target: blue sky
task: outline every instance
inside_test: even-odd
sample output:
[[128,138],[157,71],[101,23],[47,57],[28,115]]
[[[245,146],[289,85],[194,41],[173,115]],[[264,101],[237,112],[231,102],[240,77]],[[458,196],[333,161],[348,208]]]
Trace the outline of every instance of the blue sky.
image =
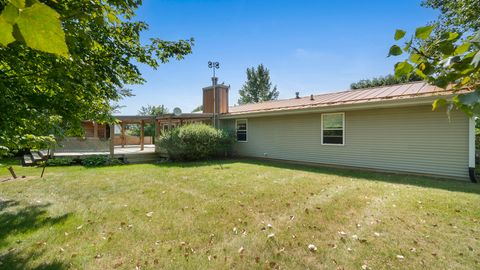
[[120,104],[127,106],[121,110],[121,114],[135,114],[142,105],[164,105],[168,108],[180,107],[186,113],[202,103],[202,88],[210,84],[211,70],[206,66],[209,60],[219,61],[221,66],[217,74],[219,81],[231,85],[230,104],[237,103],[238,93],[246,78],[245,69],[263,63],[270,70],[271,80],[280,92],[280,98],[291,98],[297,90],[304,96],[347,89],[351,83],[360,79],[389,74],[393,72],[393,66],[397,59],[386,58],[389,47],[394,43],[393,36],[395,29],[401,28],[411,32],[417,27],[424,25],[436,17],[436,11],[420,7],[420,1],[414,0],[390,1],[362,1],[354,0],[332,1],[268,1],[239,0],[223,1],[205,0],[201,1],[145,0],[136,17],[148,23],[151,28],[142,35],[146,42],[151,36],[169,40],[195,38],[193,53],[180,61],[173,61],[155,70],[145,66],[139,67],[147,83],[132,86],[134,97],[125,98]]

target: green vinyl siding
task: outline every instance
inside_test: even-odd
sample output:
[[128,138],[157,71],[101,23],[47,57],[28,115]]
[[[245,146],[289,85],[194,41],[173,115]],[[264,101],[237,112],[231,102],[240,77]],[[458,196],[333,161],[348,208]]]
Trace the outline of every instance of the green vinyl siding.
[[[430,105],[410,107],[391,108],[351,111],[345,111],[345,145],[321,145],[321,113],[315,113],[279,116],[257,117],[248,118],[248,142],[235,143],[234,152],[241,156],[259,157],[326,164],[403,172],[428,174],[468,180],[468,119],[463,113],[456,111],[452,112],[449,120],[445,110],[432,111]],[[235,120],[224,120],[224,127],[234,127]]]

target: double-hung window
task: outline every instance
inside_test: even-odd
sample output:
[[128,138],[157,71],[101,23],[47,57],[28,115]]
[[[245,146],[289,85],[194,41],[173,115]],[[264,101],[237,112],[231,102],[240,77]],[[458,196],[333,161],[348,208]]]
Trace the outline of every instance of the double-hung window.
[[323,145],[345,145],[345,113],[326,113],[321,115],[322,138],[321,139]]
[[238,142],[247,142],[247,120],[245,119],[237,120],[236,121],[236,137]]

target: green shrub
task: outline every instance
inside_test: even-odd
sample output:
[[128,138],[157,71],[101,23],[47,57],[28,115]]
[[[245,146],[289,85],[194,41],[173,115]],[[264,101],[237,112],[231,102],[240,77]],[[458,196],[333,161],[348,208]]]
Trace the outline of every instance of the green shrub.
[[157,143],[159,147],[167,151],[170,159],[175,160],[201,160],[224,155],[229,151],[234,141],[233,134],[222,130],[216,129],[211,126],[204,124],[191,124],[172,129],[164,134]]
[[49,166],[67,166],[73,164],[73,159],[69,158],[52,158],[54,159],[49,159],[46,161],[46,165]]
[[107,156],[100,155],[96,155],[94,156],[89,156],[82,160],[82,165],[83,165],[87,167],[101,166],[110,165],[120,165],[124,163],[118,159],[114,158],[111,158]]

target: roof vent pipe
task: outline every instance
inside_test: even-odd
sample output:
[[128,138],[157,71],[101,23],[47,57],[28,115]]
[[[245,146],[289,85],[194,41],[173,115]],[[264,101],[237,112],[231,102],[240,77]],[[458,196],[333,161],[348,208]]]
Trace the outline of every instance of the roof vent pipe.
[[312,102],[314,99],[314,98],[313,94],[311,94],[310,99]]
[[295,95],[296,93],[296,99],[299,99],[300,98],[299,94],[300,96],[300,92],[296,92]]

